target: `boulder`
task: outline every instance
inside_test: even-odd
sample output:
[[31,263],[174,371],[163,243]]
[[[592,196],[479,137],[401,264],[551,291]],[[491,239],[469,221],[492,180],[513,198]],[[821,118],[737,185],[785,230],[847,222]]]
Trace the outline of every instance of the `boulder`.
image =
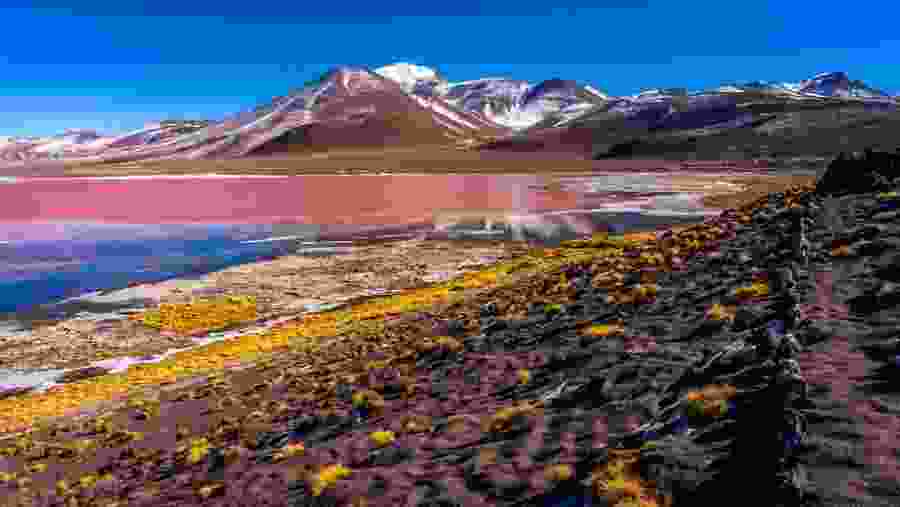
[[829,164],[825,172],[816,183],[816,193],[822,195],[841,195],[876,191],[890,186],[890,181],[900,176],[900,149],[892,152],[867,150],[862,153],[847,154],[842,152]]

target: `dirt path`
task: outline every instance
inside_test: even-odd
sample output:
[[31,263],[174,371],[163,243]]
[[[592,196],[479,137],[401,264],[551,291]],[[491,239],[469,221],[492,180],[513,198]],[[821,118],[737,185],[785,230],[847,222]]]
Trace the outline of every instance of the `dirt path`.
[[[900,447],[900,417],[889,412],[881,401],[864,392],[860,387],[871,379],[877,366],[859,349],[860,338],[875,333],[876,327],[851,313],[846,304],[849,295],[855,292],[854,274],[862,269],[863,259],[835,259],[826,265],[818,267],[815,272],[815,290],[813,304],[802,306],[802,312],[830,335],[830,339],[815,345],[798,357],[804,376],[810,384],[814,402],[821,409],[833,407],[831,417],[823,418],[814,410],[810,415],[810,438],[818,442],[829,440],[847,445],[846,462],[823,465],[821,456],[803,456],[809,471],[809,481],[826,488],[822,493],[826,498],[848,498],[861,501],[872,501],[868,492],[876,483],[897,485],[900,481],[900,468],[897,458]],[[827,198],[821,213],[822,223],[828,228],[830,238],[836,238],[855,224],[844,219],[852,213],[842,200]]]

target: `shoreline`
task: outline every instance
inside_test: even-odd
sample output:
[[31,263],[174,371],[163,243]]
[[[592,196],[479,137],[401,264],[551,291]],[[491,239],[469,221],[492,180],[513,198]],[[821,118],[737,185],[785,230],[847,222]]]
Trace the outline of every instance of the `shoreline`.
[[[275,275],[268,267],[281,262],[290,262],[306,256],[290,254],[272,259],[235,265],[207,273],[172,277],[155,282],[110,289],[89,295],[79,296],[64,304],[88,313],[106,313],[107,318],[86,319],[98,326],[109,326],[115,318],[120,322],[129,313],[150,307],[164,301],[184,301],[198,290],[217,288],[224,292],[258,291],[260,286],[270,285]],[[367,251],[391,251],[410,243],[435,246],[457,252],[450,257],[460,260],[458,254],[471,260],[478,248],[492,245],[496,252],[518,250],[520,255],[534,246],[526,243],[517,244],[491,238],[460,240],[433,234],[431,238],[416,240],[373,239],[353,242],[354,247]],[[631,212],[620,213],[614,218],[610,217],[609,222],[637,221],[629,224],[629,231],[638,232],[679,228],[702,222],[718,212],[710,211],[707,216],[691,215],[686,217],[656,216],[642,212],[647,210],[636,209]],[[52,335],[58,328],[81,337],[95,332],[96,327],[87,326],[79,330],[68,329],[72,323],[79,322],[77,315],[58,320],[40,318],[42,310],[32,310],[23,314],[37,314],[40,324],[26,333],[29,338],[48,333]],[[739,192],[730,191],[726,194],[716,194],[711,197],[730,202],[737,202],[761,191],[742,187]],[[192,345],[193,341],[174,338],[167,349],[142,350],[142,355],[160,355],[172,349]],[[341,304],[342,296],[334,297],[336,288],[332,282],[331,298],[307,298],[306,302],[317,304]],[[236,272],[242,273],[243,281],[235,285],[219,286],[216,281]],[[55,363],[42,363],[22,370],[26,373],[42,368],[53,369]],[[265,317],[274,318],[285,315],[285,308],[270,312],[263,311]],[[711,196],[707,194],[697,194],[692,199],[700,205]],[[337,263],[348,254],[335,254],[324,257]],[[779,183],[763,178],[756,180],[762,182],[766,189]],[[61,302],[51,303],[44,313],[51,313]],[[286,311],[295,315],[300,308],[295,305]],[[83,360],[81,364],[70,364],[71,368],[88,367]],[[1,352],[9,347],[7,342],[0,349],[0,358],[5,354]],[[358,291],[352,295],[344,295],[348,299],[361,295]],[[133,335],[140,331],[136,328],[125,332]],[[362,291],[376,287],[363,284]],[[149,330],[141,330],[141,334],[148,338]],[[487,214],[475,210],[474,217]],[[4,364],[3,368],[16,368],[15,365]],[[115,345],[107,339],[102,339],[109,345]],[[457,275],[465,270],[456,270]],[[265,297],[274,298],[274,293]],[[406,285],[412,287],[415,283]]]

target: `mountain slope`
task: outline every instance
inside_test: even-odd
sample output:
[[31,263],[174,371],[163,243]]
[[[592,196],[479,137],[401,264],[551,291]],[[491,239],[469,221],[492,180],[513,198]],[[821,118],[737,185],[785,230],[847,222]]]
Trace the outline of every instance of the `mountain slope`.
[[441,98],[467,112],[480,114],[496,123],[516,129],[527,128],[550,118],[557,120],[572,117],[602,101],[607,96],[591,86],[583,86],[574,81],[558,79],[551,79],[535,84],[519,80],[499,77],[478,79],[450,84],[433,69],[406,63],[398,63],[376,69],[377,73],[400,84],[406,91],[420,96]]
[[[327,73],[307,87],[283,97],[276,97],[271,103],[203,128],[185,132],[183,126],[154,125],[111,140],[90,154],[69,150],[61,154],[64,158],[108,162],[127,162],[141,160],[231,158],[287,152],[321,151],[337,147],[345,148],[432,144],[452,145],[459,142],[479,141],[504,135],[508,130],[477,114],[463,111],[437,97],[427,98],[408,93],[401,85],[363,68],[339,67]],[[32,144],[6,144],[0,151],[6,161],[49,159],[46,148],[41,149]]]
[[450,86],[445,98],[449,101],[458,105],[467,111],[480,112],[495,122],[517,129],[527,128],[546,120],[551,119],[558,121],[575,116],[588,109],[602,103],[606,96],[592,87],[580,85],[574,81],[568,81],[560,79],[550,79],[534,85],[524,81],[502,78],[490,78],[454,84]]
[[433,145],[501,151],[568,153],[579,157],[748,158],[804,154],[825,155],[873,143],[890,149],[898,99],[841,72],[823,73],[796,84],[760,81],[725,85],[695,94],[679,88],[648,89],[635,96],[614,97],[575,81],[552,78],[536,84],[508,78],[488,78],[452,83],[431,68],[398,62],[372,71],[358,67],[338,67],[293,91],[220,122],[165,121],[119,136],[102,136],[92,131],[70,131],[52,138],[5,139],[0,145],[0,162],[19,165],[45,160],[127,162],[142,160],[213,159],[295,153]]
[[575,155],[599,158],[741,159],[814,156],[827,157],[839,152],[873,146],[889,149],[900,144],[894,133],[900,125],[900,113],[894,100],[880,92],[860,93],[852,90],[874,90],[866,85],[850,81],[844,73],[828,73],[819,75],[794,87],[759,82],[742,85],[725,85],[712,91],[691,95],[666,93],[658,90],[633,97],[608,98],[603,104],[567,121],[555,124],[541,123],[507,138],[480,146],[481,150],[542,151],[570,151]]

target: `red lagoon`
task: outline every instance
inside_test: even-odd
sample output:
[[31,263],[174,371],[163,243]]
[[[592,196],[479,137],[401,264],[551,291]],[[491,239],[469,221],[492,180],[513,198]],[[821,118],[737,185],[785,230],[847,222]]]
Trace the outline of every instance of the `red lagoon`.
[[74,178],[27,178],[0,186],[0,222],[25,222],[78,221],[139,224],[192,223],[266,224],[280,223],[360,225],[406,224],[432,220],[435,213],[458,210],[475,210],[490,212],[566,210],[599,206],[628,198],[653,196],[653,190],[625,193],[612,188],[607,192],[573,190],[555,186],[550,177],[527,175],[375,175],[369,176],[305,175],[284,177],[230,177]]

